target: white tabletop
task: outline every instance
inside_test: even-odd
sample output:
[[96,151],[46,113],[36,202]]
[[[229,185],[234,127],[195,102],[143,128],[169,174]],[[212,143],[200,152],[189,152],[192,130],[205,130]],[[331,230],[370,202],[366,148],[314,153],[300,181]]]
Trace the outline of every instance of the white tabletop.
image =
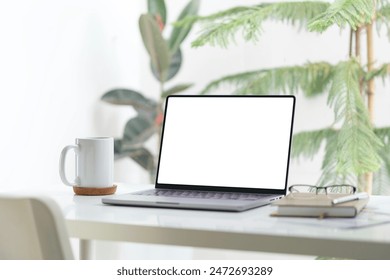
[[[70,236],[86,240],[105,240],[122,241],[215,248],[314,255],[359,259],[390,259],[390,197],[382,196],[373,196],[365,210],[356,218],[340,219],[291,218],[271,217],[270,214],[275,210],[275,206],[267,206],[239,213],[152,208],[131,207],[125,206],[111,206],[102,204],[100,196],[89,197],[85,196],[75,196],[70,188],[59,186],[43,192],[57,201],[63,211],[68,227]],[[119,183],[117,194],[140,190],[146,187],[127,186]]]

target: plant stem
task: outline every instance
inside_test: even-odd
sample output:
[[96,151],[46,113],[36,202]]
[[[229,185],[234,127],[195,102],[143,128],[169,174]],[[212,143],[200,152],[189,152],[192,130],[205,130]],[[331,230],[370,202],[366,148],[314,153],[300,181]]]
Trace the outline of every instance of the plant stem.
[[[366,25],[367,41],[367,69],[370,73],[373,69],[374,59],[373,36],[373,23],[371,23]],[[374,96],[375,86],[374,79],[370,79],[367,84],[367,105],[370,123],[373,125],[374,119]],[[366,182],[365,191],[370,194],[372,193],[373,177],[373,172],[368,172],[365,176]]]
[[355,32],[355,55],[360,64],[361,62],[361,27],[358,27]]
[[349,46],[349,55],[350,59],[352,57],[353,41],[353,36],[354,32],[352,28],[350,30]]
[[[162,114],[163,112],[163,101],[161,98],[162,94],[163,96],[164,88],[164,82],[162,81],[160,81],[160,95],[158,105],[158,110],[157,114]],[[157,126],[157,136],[158,134],[157,143],[157,157],[160,150],[160,145],[162,133],[162,127],[160,123],[158,128]]]

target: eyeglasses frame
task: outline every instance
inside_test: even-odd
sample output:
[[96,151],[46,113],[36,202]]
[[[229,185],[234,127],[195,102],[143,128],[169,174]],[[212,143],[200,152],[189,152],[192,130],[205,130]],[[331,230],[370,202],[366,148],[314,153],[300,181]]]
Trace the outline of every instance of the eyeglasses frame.
[[288,189],[290,193],[292,189],[297,186],[309,187],[315,189],[315,194],[318,195],[319,190],[324,190],[326,195],[328,195],[328,193],[327,189],[341,187],[351,187],[353,191],[351,194],[352,194],[356,193],[357,189],[355,186],[347,184],[332,185],[324,186],[320,186],[305,184],[293,184],[295,185],[291,185]]

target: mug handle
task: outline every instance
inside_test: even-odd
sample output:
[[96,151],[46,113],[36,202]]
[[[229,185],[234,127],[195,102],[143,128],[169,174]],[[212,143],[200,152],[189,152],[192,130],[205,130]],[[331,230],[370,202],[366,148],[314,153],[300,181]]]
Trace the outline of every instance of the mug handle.
[[65,161],[68,151],[73,150],[74,150],[75,154],[77,155],[79,151],[79,147],[76,145],[69,145],[65,147],[64,147],[61,153],[60,158],[59,171],[61,179],[63,183],[69,186],[77,186],[79,183],[79,179],[77,176],[71,183],[67,178],[65,172]]

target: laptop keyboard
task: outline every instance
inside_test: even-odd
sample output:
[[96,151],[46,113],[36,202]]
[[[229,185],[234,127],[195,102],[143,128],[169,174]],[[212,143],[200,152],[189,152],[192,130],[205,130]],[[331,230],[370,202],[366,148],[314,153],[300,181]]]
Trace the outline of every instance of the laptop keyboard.
[[151,190],[135,193],[139,195],[154,196],[176,197],[187,198],[193,198],[210,199],[233,200],[256,200],[267,197],[272,195],[262,194],[241,193],[229,192],[221,192],[199,191],[193,191],[173,190],[161,189],[163,190],[155,189]]

